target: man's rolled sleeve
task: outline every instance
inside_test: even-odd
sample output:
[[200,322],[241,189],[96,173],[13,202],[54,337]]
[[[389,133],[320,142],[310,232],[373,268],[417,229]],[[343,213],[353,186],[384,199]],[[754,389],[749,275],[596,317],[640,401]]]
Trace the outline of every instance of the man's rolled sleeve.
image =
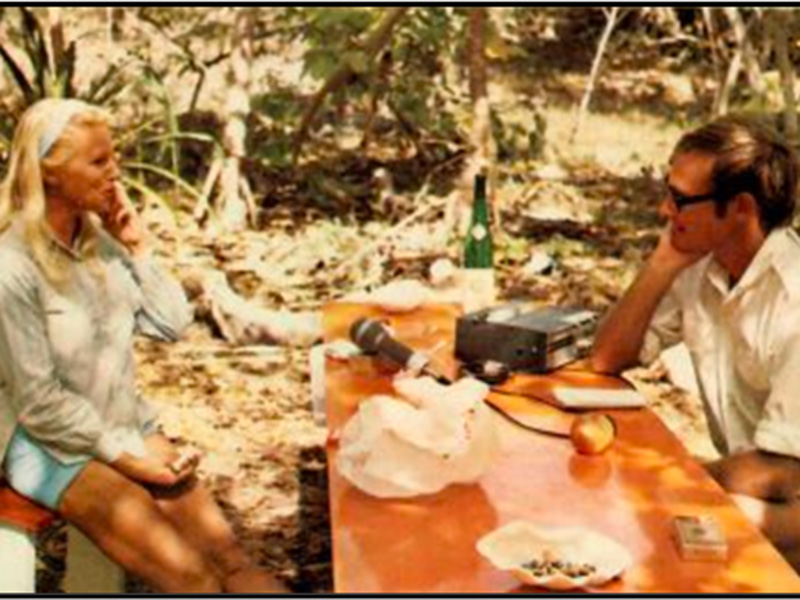
[[763,421],[759,423],[755,436],[755,444],[758,449],[767,452],[791,457],[800,458],[800,426],[789,423],[782,423],[771,421]]
[[662,299],[653,316],[646,332],[639,358],[641,363],[649,364],[656,360],[662,351],[681,342],[682,338],[681,331],[681,307],[677,295],[674,290],[670,290]]

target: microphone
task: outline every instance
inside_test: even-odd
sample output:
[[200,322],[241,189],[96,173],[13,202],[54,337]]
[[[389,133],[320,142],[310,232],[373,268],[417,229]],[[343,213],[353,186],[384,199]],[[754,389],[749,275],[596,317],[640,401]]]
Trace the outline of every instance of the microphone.
[[375,319],[362,318],[351,324],[350,335],[352,341],[367,354],[380,356],[385,358],[416,375],[424,374],[432,377],[440,383],[447,385],[452,383],[448,378],[436,372],[430,365],[431,361],[430,357],[421,352],[417,352],[395,339],[384,325]]

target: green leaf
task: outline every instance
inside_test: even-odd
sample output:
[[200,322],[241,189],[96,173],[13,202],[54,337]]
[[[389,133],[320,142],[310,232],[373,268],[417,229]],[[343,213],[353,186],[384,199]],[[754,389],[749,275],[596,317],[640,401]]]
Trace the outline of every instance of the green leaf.
[[334,71],[338,65],[338,57],[335,53],[328,50],[320,49],[312,49],[307,51],[304,57],[304,72],[319,80],[326,80]]
[[354,51],[344,54],[344,60],[353,72],[359,75],[366,75],[371,69],[371,64],[366,54],[362,51]]
[[300,105],[296,94],[289,90],[278,90],[257,96],[252,99],[252,107],[254,112],[263,114],[274,121],[283,123],[297,117],[300,113]]
[[292,159],[292,147],[291,140],[287,138],[273,138],[258,148],[258,156],[266,161],[271,165],[280,168],[290,166]]
[[362,8],[350,8],[339,7],[335,8],[319,8],[313,18],[313,26],[320,29],[331,29],[344,26],[352,30],[361,31],[365,30],[373,21],[372,15],[367,11]]

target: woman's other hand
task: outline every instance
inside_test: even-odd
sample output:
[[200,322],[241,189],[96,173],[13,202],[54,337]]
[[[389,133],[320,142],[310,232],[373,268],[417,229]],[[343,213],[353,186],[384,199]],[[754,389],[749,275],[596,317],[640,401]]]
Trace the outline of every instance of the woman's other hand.
[[173,487],[187,480],[194,475],[196,465],[187,465],[179,470],[172,469],[170,464],[153,457],[137,457],[124,452],[119,458],[111,463],[112,467],[130,479],[145,485],[151,485],[165,487]]
[[103,226],[114,238],[128,249],[134,256],[143,252],[144,248],[144,229],[140,217],[121,184],[117,181],[114,185],[114,193],[106,212],[101,215]]
[[192,475],[195,471],[201,459],[201,452],[195,448],[188,447],[182,448],[178,448],[167,438],[161,434],[156,433],[148,436],[145,440],[145,446],[150,457],[160,461],[167,465],[172,472],[179,476],[182,480]]

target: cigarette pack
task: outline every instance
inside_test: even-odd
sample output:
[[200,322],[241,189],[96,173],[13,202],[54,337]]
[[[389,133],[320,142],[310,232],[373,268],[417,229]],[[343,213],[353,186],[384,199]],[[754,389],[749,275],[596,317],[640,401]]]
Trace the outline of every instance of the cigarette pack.
[[728,553],[728,545],[719,522],[713,516],[707,515],[698,516],[675,516],[674,521],[674,530],[676,541],[681,557],[686,560],[726,561]]

